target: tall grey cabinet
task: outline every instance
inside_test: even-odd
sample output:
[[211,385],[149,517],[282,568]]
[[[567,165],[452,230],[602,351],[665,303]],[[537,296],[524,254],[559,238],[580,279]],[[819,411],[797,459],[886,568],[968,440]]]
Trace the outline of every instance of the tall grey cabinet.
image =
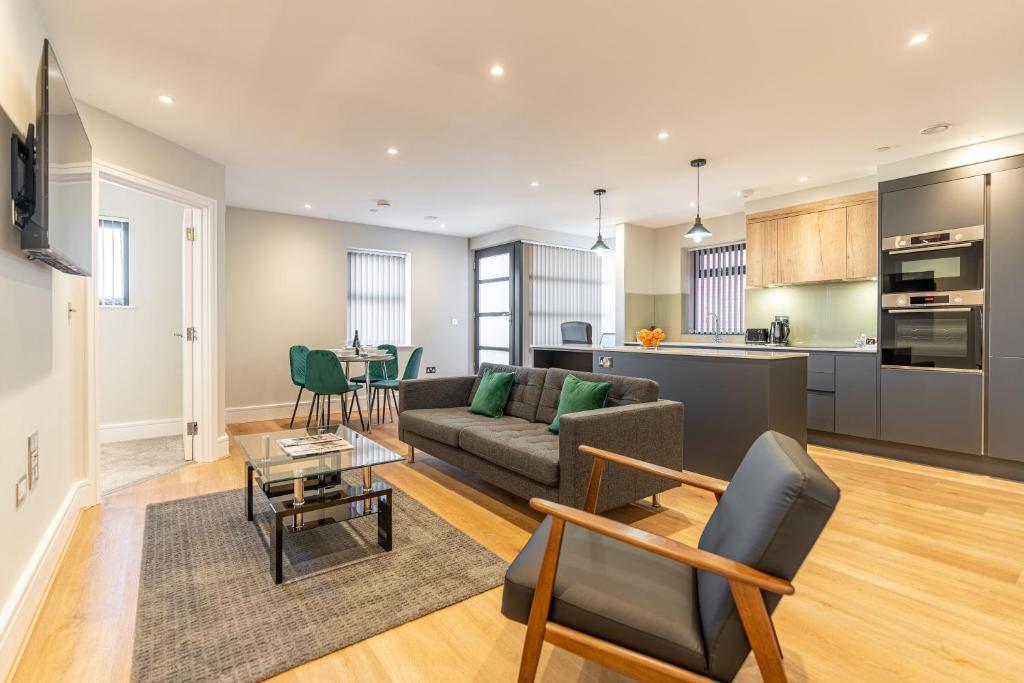
[[993,457],[1024,461],[1024,303],[1021,298],[1024,291],[1024,167],[991,173],[990,177],[988,271],[988,365],[987,372],[988,454]]

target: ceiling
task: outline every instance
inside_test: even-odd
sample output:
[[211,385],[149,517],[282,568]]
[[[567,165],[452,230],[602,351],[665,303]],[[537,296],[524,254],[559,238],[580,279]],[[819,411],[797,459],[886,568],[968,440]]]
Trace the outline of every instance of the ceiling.
[[[349,0],[179,0],[172,2],[37,0],[75,97],[226,165],[230,205],[467,236],[518,224],[585,234],[594,232],[594,187],[606,187],[605,223],[629,221],[658,228],[692,219],[696,180],[688,160],[703,155],[702,212],[706,217],[743,210],[738,190],[752,188],[756,198],[873,174],[878,164],[963,145],[969,136],[999,137],[1024,131],[1024,40],[1024,3],[1013,0],[792,0],[784,3],[702,0],[516,0],[353,1]],[[941,121],[954,124],[947,133],[922,137],[917,130]],[[370,212],[377,198],[390,199],[393,208]],[[919,31],[931,39],[914,47],[907,43]],[[506,69],[501,79],[488,74],[495,62]],[[175,105],[158,103],[159,94],[173,95]]]

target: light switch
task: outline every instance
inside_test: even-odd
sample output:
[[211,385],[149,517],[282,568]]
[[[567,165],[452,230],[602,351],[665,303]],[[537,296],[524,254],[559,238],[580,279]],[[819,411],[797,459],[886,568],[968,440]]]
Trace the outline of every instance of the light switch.
[[16,481],[16,507],[20,507],[26,498],[28,491],[27,477],[23,475]]
[[39,447],[38,430],[28,437],[28,460],[27,464],[28,482],[28,486],[29,490],[33,490],[38,485],[39,477]]
[[452,318],[451,321],[451,325],[453,326],[457,326],[458,324],[458,319],[456,318]]

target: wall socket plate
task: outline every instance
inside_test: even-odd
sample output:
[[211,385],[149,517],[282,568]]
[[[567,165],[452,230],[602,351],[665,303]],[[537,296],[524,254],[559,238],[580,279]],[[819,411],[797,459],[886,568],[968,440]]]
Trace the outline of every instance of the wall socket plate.
[[38,431],[31,434],[28,438],[28,453],[27,474],[29,490],[33,490],[38,485],[39,479],[39,438]]
[[16,481],[16,508],[20,508],[28,494],[28,489],[27,476],[23,475]]
[[436,374],[437,370],[435,366],[427,366],[425,370],[426,374]]

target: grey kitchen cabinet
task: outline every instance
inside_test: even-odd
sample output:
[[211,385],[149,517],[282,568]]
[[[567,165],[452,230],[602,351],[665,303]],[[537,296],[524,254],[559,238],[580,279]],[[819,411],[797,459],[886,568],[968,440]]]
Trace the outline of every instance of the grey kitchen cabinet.
[[[1024,289],[1024,269],[1021,264],[1024,257],[1024,167],[991,174],[990,186],[990,214],[988,260],[988,334],[989,338],[988,355],[992,357],[1024,357],[1024,308],[1021,304],[1020,294]],[[1017,404],[1019,409],[1024,409],[1024,405]]]
[[820,431],[833,432],[835,424],[835,397],[833,393],[808,390],[807,395],[807,428]]
[[982,451],[983,409],[983,377],[981,373],[889,368],[880,368],[880,436],[882,440],[931,448],[980,455]]
[[1024,358],[994,358],[989,360],[988,407],[987,454],[992,457],[1020,461],[1024,461]]
[[837,355],[835,359],[835,410],[834,429],[835,433],[874,439],[878,438],[878,356],[872,355]]
[[900,190],[881,193],[881,221],[880,230],[882,238],[902,235],[936,231],[984,224],[985,201],[984,176],[980,175]]

